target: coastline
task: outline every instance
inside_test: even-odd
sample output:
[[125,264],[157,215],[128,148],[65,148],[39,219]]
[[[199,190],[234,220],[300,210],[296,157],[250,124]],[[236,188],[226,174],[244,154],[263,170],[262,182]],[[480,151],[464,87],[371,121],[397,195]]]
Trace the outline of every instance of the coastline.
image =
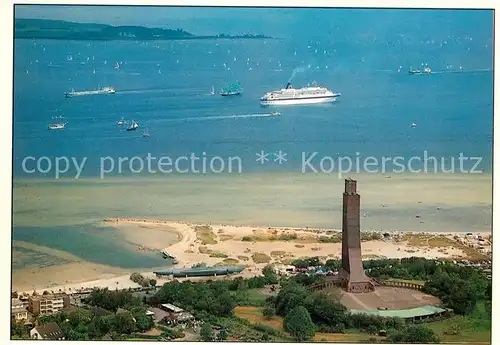
[[[162,249],[175,257],[179,262],[173,268],[187,268],[200,263],[211,265],[226,264],[247,266],[241,275],[249,277],[258,274],[266,264],[286,264],[296,258],[318,256],[324,260],[340,258],[341,243],[325,243],[320,241],[320,237],[339,235],[340,231],[333,229],[294,228],[288,227],[258,227],[133,218],[107,218],[102,221],[119,230],[126,225],[142,225],[161,231],[175,232],[178,240]],[[139,287],[128,278],[135,271],[102,265],[98,265],[83,261],[78,261],[73,263],[36,269],[23,269],[13,273],[13,291],[32,293],[33,289],[39,291],[64,291],[68,292],[84,288],[95,287],[120,288]],[[490,233],[484,232],[469,236],[459,232],[433,233],[390,231],[384,231],[391,236],[382,240],[367,240],[362,242],[363,259],[392,258],[403,258],[415,256],[439,259],[461,259],[472,258],[473,254],[478,258],[487,256],[461,242],[467,238],[471,244],[475,241],[475,236],[481,236],[486,239]],[[141,235],[143,245],[151,241],[152,232],[148,232]],[[154,278],[153,269],[138,270],[143,275]],[[156,278],[160,287],[168,278]],[[48,285],[47,277],[58,277]],[[364,232],[370,235],[375,232]]]

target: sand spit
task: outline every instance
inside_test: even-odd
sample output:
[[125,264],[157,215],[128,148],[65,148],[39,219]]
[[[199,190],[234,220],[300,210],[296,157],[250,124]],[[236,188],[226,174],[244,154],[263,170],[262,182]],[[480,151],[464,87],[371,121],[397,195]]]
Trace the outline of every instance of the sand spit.
[[[325,260],[331,258],[341,258],[340,230],[332,229],[293,228],[289,227],[265,227],[210,224],[137,218],[107,218],[103,221],[119,230],[124,224],[140,224],[145,227],[132,227],[141,234],[134,237],[138,245],[146,245],[158,240],[159,231],[169,231],[167,244],[163,249],[176,258],[179,262],[175,266],[179,268],[186,268],[202,262],[208,265],[229,264],[246,265],[243,276],[252,276],[259,273],[266,264],[288,264],[295,258],[317,256]],[[467,234],[454,232],[440,233],[395,232],[363,232],[362,252],[364,259],[419,257],[442,259],[486,259],[490,257],[491,250],[490,233]],[[137,286],[129,279],[130,273],[118,268],[81,262],[39,269],[24,269],[14,275],[13,290],[24,291],[58,290],[67,291],[89,287],[107,287],[112,289]],[[151,270],[143,270],[143,274],[153,277]],[[172,231],[177,234],[175,243],[172,242]],[[157,282],[160,285],[167,280],[161,279]],[[155,231],[144,231],[154,227]]]

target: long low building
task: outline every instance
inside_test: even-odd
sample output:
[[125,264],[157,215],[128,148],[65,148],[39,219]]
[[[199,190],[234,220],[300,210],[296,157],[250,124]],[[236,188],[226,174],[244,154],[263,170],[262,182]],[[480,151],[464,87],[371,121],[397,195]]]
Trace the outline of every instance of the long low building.
[[348,310],[353,314],[365,314],[378,316],[385,317],[395,317],[414,321],[416,322],[421,321],[425,321],[441,317],[451,310],[429,305],[425,306],[408,309],[392,310],[374,310],[352,309]]
[[158,276],[188,277],[213,276],[234,274],[242,272],[246,268],[243,266],[215,266],[213,267],[206,267],[192,268],[176,269],[156,271],[152,272]]

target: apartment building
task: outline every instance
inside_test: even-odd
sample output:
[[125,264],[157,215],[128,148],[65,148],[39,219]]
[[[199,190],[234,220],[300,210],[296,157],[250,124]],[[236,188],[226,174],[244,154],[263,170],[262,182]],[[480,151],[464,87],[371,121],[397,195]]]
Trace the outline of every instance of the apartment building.
[[44,315],[56,313],[60,311],[64,308],[68,308],[70,305],[70,296],[64,293],[54,294],[42,295],[30,296],[29,301],[28,310],[35,315]]
[[12,319],[18,322],[24,321],[28,319],[28,312],[26,308],[20,300],[16,298],[14,299],[13,297],[11,304],[11,315]]

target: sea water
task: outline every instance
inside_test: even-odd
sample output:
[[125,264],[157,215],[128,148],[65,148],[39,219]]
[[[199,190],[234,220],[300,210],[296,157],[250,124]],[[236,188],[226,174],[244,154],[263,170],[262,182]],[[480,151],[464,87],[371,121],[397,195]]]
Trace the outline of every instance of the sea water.
[[[210,187],[208,180],[196,189],[170,192],[141,182],[141,178],[170,178],[169,174],[142,171],[124,184],[125,195],[106,188],[106,179],[100,179],[102,157],[169,157],[173,159],[192,154],[209,157],[240,157],[242,165],[240,173],[257,183],[256,173],[302,174],[304,152],[333,157],[405,157],[428,155],[450,159],[459,155],[482,158],[479,169],[488,174],[491,170],[493,87],[491,35],[479,33],[471,40],[458,22],[430,35],[413,28],[411,32],[393,33],[376,27],[371,33],[349,36],[349,31],[333,36],[326,31],[314,33],[314,39],[282,35],[279,39],[100,42],[45,40],[15,40],[13,141],[14,199],[14,238],[70,252],[96,262],[120,266],[156,266],[159,262],[137,253],[110,231],[96,230],[98,220],[108,216],[127,216],[139,209],[138,215],[179,219],[257,223],[256,211],[262,212],[261,223],[272,222],[274,214],[281,220],[295,220],[297,225],[328,226],[328,215],[323,212],[317,222],[300,221],[317,214],[323,199],[310,203],[275,205],[270,191],[266,202],[256,196],[247,200],[244,211],[226,203],[215,208],[218,190]],[[261,108],[259,98],[266,92],[282,88],[293,75],[293,85],[304,86],[313,81],[343,95],[333,104],[270,108]],[[88,193],[76,193],[77,201],[68,199],[71,194],[60,194],[60,188],[86,188],[85,184],[70,184],[77,171],[72,167],[63,175],[64,181],[47,181],[41,191],[29,179],[54,179],[53,173],[27,173],[22,163],[27,156],[54,159],[62,156],[87,160],[79,178],[93,184]],[[111,95],[65,98],[64,93],[72,90],[91,90],[105,86],[113,86],[118,93]],[[238,80],[244,90],[242,96],[224,97],[209,94],[213,86],[217,91]],[[48,131],[47,126],[55,116],[63,116],[68,123],[63,131]],[[433,75],[408,76],[408,67],[421,68],[426,64],[432,67]],[[116,122],[122,118],[139,122],[139,130],[128,132]],[[115,169],[104,177],[116,179],[133,176],[126,164],[121,172]],[[281,117],[238,117],[242,114],[258,114],[280,110]],[[256,161],[256,152],[270,153],[267,164]],[[286,153],[286,162],[276,163],[274,154],[280,150]],[[237,203],[239,198],[227,189],[222,194]],[[171,198],[164,208],[160,208],[162,198]],[[293,196],[307,198],[307,189]],[[303,217],[289,218],[297,211]],[[189,185],[189,174],[181,182]],[[206,197],[198,197],[205,187]],[[151,136],[142,137],[146,128]],[[283,207],[294,210],[284,214]],[[99,199],[108,201],[105,208]]]

